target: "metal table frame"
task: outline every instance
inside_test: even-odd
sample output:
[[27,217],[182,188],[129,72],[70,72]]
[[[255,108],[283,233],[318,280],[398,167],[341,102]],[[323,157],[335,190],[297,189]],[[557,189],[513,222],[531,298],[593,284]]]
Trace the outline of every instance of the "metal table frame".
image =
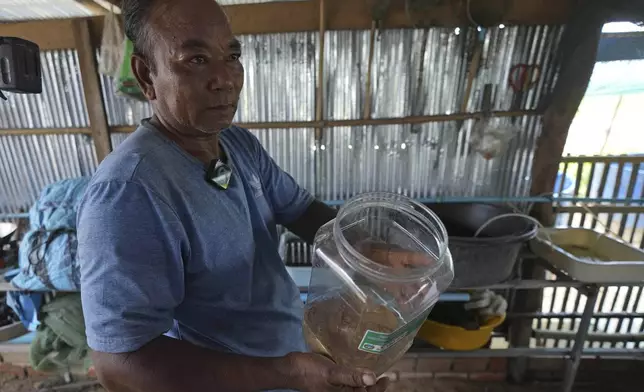
[[[529,289],[542,289],[550,287],[573,287],[579,289],[587,298],[578,329],[574,338],[574,345],[570,348],[546,348],[512,347],[504,349],[482,349],[474,351],[458,352],[434,349],[417,345],[409,352],[419,357],[499,357],[514,358],[563,357],[567,359],[565,372],[561,390],[565,392],[571,392],[573,387],[582,358],[587,357],[644,359],[644,349],[606,348],[583,348],[588,338],[591,322],[595,315],[594,311],[600,288],[604,286],[643,286],[644,282],[619,283],[611,282],[600,282],[592,283],[575,281],[556,269],[552,265],[547,265],[548,270],[557,276],[557,280],[515,280],[488,286],[468,288],[464,290],[472,290]],[[534,314],[535,317],[548,317],[548,314]]]

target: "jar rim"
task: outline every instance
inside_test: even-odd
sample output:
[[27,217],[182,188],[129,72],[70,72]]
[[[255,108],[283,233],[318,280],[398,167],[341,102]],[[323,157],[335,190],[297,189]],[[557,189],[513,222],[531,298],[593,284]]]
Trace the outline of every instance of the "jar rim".
[[[439,217],[430,209],[426,206],[406,196],[388,192],[368,192],[352,198],[340,208],[335,220],[333,230],[333,235],[339,251],[349,266],[373,278],[380,280],[403,282],[414,281],[427,277],[440,269],[448,251],[448,237],[446,229]],[[380,207],[406,213],[428,227],[436,230],[441,238],[437,238],[438,250],[438,256],[428,249],[425,244],[419,243],[425,253],[438,261],[433,265],[405,270],[405,274],[400,274],[400,269],[382,265],[366,257],[351,245],[344,235],[342,221],[348,215],[369,207]]]

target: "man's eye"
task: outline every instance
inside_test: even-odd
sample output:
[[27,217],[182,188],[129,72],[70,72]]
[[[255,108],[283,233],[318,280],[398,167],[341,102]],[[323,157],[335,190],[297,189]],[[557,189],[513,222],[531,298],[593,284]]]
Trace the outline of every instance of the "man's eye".
[[242,54],[232,54],[229,56],[229,60],[232,61],[236,61],[240,59],[241,55]]
[[196,56],[192,58],[191,57],[190,62],[194,64],[198,64],[198,65],[206,63],[206,58],[203,56]]

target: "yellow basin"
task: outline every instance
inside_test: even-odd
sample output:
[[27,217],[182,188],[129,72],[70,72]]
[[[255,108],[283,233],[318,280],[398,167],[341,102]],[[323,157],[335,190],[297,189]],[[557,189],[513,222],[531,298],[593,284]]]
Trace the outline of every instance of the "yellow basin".
[[426,320],[418,332],[417,337],[433,345],[444,349],[460,351],[475,350],[485,346],[490,339],[494,329],[503,323],[505,319],[505,316],[496,316],[489,319],[477,330],[467,330],[462,327],[444,324],[431,320]]

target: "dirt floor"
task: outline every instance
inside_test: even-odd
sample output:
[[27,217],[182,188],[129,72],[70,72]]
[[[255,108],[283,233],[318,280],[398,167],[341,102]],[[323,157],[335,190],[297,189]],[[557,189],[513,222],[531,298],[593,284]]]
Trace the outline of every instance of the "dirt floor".
[[[550,392],[559,390],[560,385],[556,383],[522,386],[515,386],[502,383],[488,383],[454,380],[404,380],[392,384],[387,392]],[[0,374],[0,391],[5,392],[102,392],[106,391],[97,385],[86,385],[93,380],[76,380],[71,384],[67,384],[60,378],[51,378],[40,376],[34,376],[25,378],[10,374]],[[641,391],[641,389],[633,388],[617,388],[613,384],[610,388],[605,385],[580,385],[575,388],[575,392],[622,392]]]
[[[75,379],[69,384],[61,377],[55,377],[36,375],[38,376],[22,377],[8,373],[0,373],[0,391],[3,392],[64,392],[104,392],[105,390],[94,383],[94,380],[84,379]],[[89,386],[86,384],[95,384]]]

